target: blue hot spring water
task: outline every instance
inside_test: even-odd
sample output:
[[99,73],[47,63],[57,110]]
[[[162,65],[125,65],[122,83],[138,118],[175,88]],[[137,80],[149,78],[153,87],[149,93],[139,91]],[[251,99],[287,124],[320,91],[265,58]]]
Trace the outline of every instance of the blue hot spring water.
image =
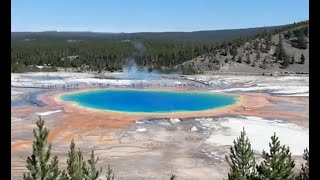
[[225,106],[230,105],[236,102],[237,98],[236,96],[219,94],[213,93],[191,92],[184,92],[153,90],[114,90],[111,89],[107,90],[93,90],[75,93],[67,94],[60,97],[64,101],[76,102],[81,106],[102,110],[107,110],[127,112],[134,112],[159,113],[163,113],[185,111],[198,111],[211,109]]

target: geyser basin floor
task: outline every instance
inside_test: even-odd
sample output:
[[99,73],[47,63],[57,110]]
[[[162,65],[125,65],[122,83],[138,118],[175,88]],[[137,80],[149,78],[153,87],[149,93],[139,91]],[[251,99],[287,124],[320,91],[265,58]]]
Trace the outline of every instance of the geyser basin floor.
[[[231,92],[241,97],[238,104],[222,108],[204,111],[173,113],[144,114],[138,113],[123,113],[82,108],[72,103],[57,101],[57,95],[66,92],[58,89],[54,89],[40,95],[36,98],[48,105],[41,107],[20,108],[12,109],[11,134],[11,171],[12,179],[21,179],[23,174],[26,170],[25,161],[32,151],[33,130],[35,126],[35,122],[39,117],[35,114],[56,111],[63,107],[62,112],[48,114],[42,117],[46,122],[46,126],[50,129],[49,142],[53,144],[52,154],[57,155],[61,161],[61,166],[65,166],[71,139],[74,139],[77,147],[83,150],[85,157],[89,157],[92,149],[100,158],[98,165],[106,168],[108,164],[112,166],[119,179],[161,179],[166,179],[173,173],[177,175],[179,179],[222,179],[226,177],[229,169],[224,157],[230,150],[226,143],[233,144],[230,140],[240,135],[240,131],[244,124],[249,136],[259,137],[254,134],[264,132],[256,131],[256,127],[265,128],[264,137],[269,140],[275,126],[273,123],[257,123],[251,130],[252,121],[246,126],[248,116],[262,117],[266,120],[279,119],[309,127],[309,97],[293,97],[277,96],[273,94],[261,93],[261,89],[257,92],[239,92]],[[261,78],[260,76],[207,76],[208,80],[202,75],[189,77],[202,78],[207,81],[213,78],[212,82],[225,89],[232,88],[255,88],[255,83],[266,88],[272,88],[278,85],[282,89],[299,89],[295,87],[308,87],[308,80],[301,77],[278,77],[274,76]],[[58,81],[63,83],[79,83],[84,82],[89,83],[99,81],[89,77],[93,76],[85,73],[59,73],[47,73],[64,77]],[[219,136],[209,139],[217,141],[204,143],[210,134],[204,134],[202,128],[208,120],[198,120],[205,123],[199,124],[191,117],[220,118],[218,122],[212,121],[213,125],[217,123],[224,127],[218,130],[213,126],[212,133]],[[57,80],[47,81],[36,81],[32,79],[21,77],[21,74],[12,74],[13,84],[29,86],[34,83],[43,84],[56,84]],[[158,124],[135,124],[136,120],[140,122],[146,119],[155,119]],[[296,169],[301,169],[302,155],[292,157],[296,160]],[[255,147],[269,146],[262,140],[249,138],[251,142],[262,143]],[[111,80],[98,80],[104,83],[111,81],[115,84],[130,83],[126,80],[121,81]],[[170,120],[163,120],[159,118],[180,118],[180,122],[171,125]],[[29,91],[25,92],[20,88],[12,88],[12,91],[24,92],[25,96],[29,96]],[[280,128],[282,132],[278,134],[282,143],[286,143],[281,134],[288,135]],[[296,133],[288,145],[298,140],[294,137],[299,137],[301,133]],[[296,143],[301,149],[305,148],[305,143]],[[21,95],[12,92],[12,99]],[[215,145],[219,139],[224,141],[220,144]],[[192,131],[193,126],[197,127],[196,131]],[[163,121],[169,122],[168,126]],[[289,126],[288,129],[296,130]],[[227,138],[227,134],[233,136]],[[30,89],[31,92],[37,89]],[[18,77],[19,81],[14,77]]]
[[161,113],[184,112],[189,111],[193,112],[219,108],[231,105],[237,102],[238,98],[237,96],[218,93],[198,92],[181,92],[165,90],[133,90],[105,89],[103,90],[91,90],[73,93],[65,94],[60,97],[63,101],[78,103],[77,104],[83,107],[96,109],[100,110],[115,111],[137,113]]

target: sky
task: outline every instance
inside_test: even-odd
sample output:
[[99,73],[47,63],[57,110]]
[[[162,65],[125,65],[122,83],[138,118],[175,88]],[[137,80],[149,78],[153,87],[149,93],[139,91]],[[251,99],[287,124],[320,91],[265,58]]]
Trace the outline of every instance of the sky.
[[22,31],[82,31],[105,32],[153,32],[176,31],[188,31],[230,29],[279,25],[292,23],[309,19],[309,0],[11,0],[11,32]]

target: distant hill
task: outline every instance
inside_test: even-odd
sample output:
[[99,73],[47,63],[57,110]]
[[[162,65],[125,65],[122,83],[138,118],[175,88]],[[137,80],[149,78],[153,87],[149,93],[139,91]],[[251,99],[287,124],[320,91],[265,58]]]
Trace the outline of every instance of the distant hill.
[[35,32],[12,32],[11,37],[12,41],[17,41],[26,39],[45,40],[50,40],[53,38],[61,40],[73,39],[77,39],[88,40],[97,38],[101,40],[106,39],[137,39],[172,40],[195,41],[219,41],[223,40],[225,41],[233,39],[242,36],[246,36],[258,33],[267,30],[271,30],[283,27],[284,25],[280,26],[274,26],[253,28],[241,29],[215,30],[200,31],[188,32],[150,32],[128,33],[108,33],[86,32],[59,32],[55,31]]
[[[237,46],[225,46],[225,48],[219,48],[214,53],[204,54],[181,64],[186,67],[190,66],[194,67],[197,71],[208,72],[238,72],[255,73],[274,72],[309,73],[309,24],[305,23],[295,27],[291,27],[286,30],[268,37],[258,37]],[[283,50],[284,55],[279,59],[277,54],[279,47],[279,37],[281,37]],[[298,46],[299,42],[299,38],[304,40],[299,43],[303,44],[303,47]],[[301,64],[301,56],[304,55],[304,60]],[[288,62],[286,66],[284,62],[286,58]]]

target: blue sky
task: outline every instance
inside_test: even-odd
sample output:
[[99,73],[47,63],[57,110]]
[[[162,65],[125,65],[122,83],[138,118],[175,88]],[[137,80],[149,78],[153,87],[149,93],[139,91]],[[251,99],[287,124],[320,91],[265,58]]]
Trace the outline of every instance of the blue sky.
[[11,27],[12,31],[47,31],[51,30],[64,31],[84,31],[107,32],[145,32],[168,31],[188,31],[207,30],[228,29],[265,26],[286,24],[309,19],[309,0],[11,0]]

